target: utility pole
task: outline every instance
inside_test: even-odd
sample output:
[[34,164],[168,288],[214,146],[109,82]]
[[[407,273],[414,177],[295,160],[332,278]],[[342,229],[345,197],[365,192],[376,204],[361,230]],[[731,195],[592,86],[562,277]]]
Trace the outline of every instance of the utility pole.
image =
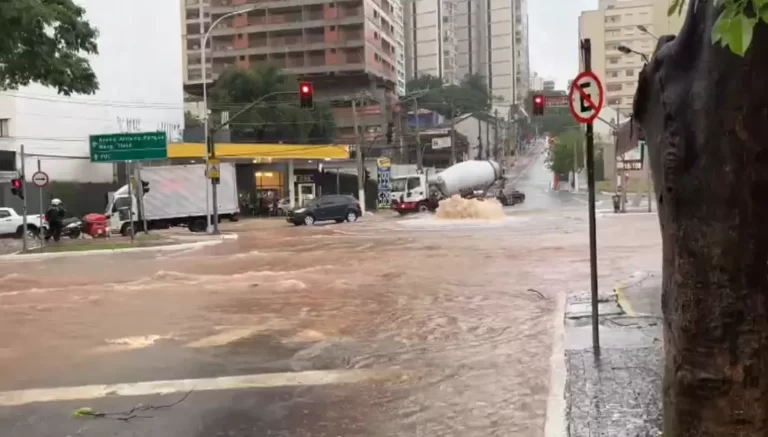
[[144,204],[143,191],[143,185],[141,177],[141,162],[136,163],[135,171],[137,182],[137,187],[138,209],[142,222],[142,226],[144,234],[148,234],[148,224],[146,218],[146,213]]
[[130,240],[132,244],[134,241],[135,235],[134,218],[133,209],[134,205],[133,186],[133,182],[131,172],[131,167],[132,161],[126,161],[126,172],[128,187],[128,193],[130,201],[129,210],[128,209],[129,214],[128,214],[130,226]]
[[455,102],[451,101],[451,107],[450,105],[451,110],[450,114],[451,114],[450,126],[451,132],[450,131],[451,137],[450,136],[451,143],[451,164],[453,165],[457,163],[456,148],[455,123],[455,108],[454,103]]
[[423,161],[421,141],[420,132],[420,127],[419,112],[418,99],[414,99],[414,105],[416,137],[416,164],[419,171],[423,170]]
[[20,147],[20,158],[21,178],[20,176],[22,199],[22,252],[25,253],[28,251],[28,246],[27,235],[28,231],[27,212],[27,195],[25,169],[25,149],[23,143]]
[[[600,353],[599,330],[598,295],[597,257],[596,234],[595,191],[594,156],[594,139],[593,122],[586,123],[586,144],[587,172],[589,209],[589,238],[590,260],[591,292],[591,310],[593,350],[595,357],[599,359]],[[581,46],[583,53],[585,72],[591,72],[591,40],[587,38],[581,41]]]
[[[211,189],[211,196],[213,213],[212,222],[212,228],[213,226],[212,234],[216,235],[219,234],[218,196],[217,189],[218,181],[213,178],[210,179]],[[209,146],[208,155],[208,162],[216,160],[216,156],[214,136],[214,130],[211,125],[208,137]]]
[[577,143],[573,145],[574,149],[574,163],[573,168],[574,188],[574,192],[578,192],[579,188],[578,177],[578,166],[579,162],[578,157],[578,148],[579,144]]
[[364,160],[360,137],[358,130],[358,121],[356,109],[357,109],[356,98],[352,100],[352,105],[353,121],[355,137],[356,156],[358,187],[358,197],[363,215],[365,212],[365,175]]
[[[45,246],[44,224],[44,220],[45,212],[43,208],[44,207],[43,196],[43,187],[38,187],[39,203],[39,223],[38,227],[41,247]],[[37,160],[37,173],[41,172],[41,161],[39,157]]]
[[494,160],[499,161],[499,133],[498,112],[497,108],[494,112],[494,123],[495,133],[494,146],[493,150]]

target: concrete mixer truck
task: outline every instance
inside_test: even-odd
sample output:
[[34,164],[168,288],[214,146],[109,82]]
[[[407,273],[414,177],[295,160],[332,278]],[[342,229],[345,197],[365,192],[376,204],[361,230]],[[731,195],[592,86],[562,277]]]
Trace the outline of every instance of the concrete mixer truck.
[[[402,176],[391,179],[390,184],[390,194],[392,208],[402,215],[415,212],[435,211],[440,201],[457,194],[463,197],[474,197],[485,198],[485,194],[490,187],[497,183],[504,185],[504,176],[502,168],[497,162],[488,160],[475,160],[461,162],[435,174],[417,174]],[[518,203],[524,201],[524,194],[516,192],[511,199],[502,188],[500,196],[501,204]]]

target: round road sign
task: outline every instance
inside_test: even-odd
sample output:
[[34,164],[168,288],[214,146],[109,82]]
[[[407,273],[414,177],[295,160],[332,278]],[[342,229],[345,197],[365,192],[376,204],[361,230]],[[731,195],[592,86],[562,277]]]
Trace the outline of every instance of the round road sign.
[[45,186],[49,183],[49,179],[48,175],[44,172],[40,171],[38,171],[33,174],[32,179],[32,183],[33,181],[34,185],[41,188]]
[[569,92],[570,110],[574,118],[581,123],[591,123],[598,115],[603,106],[604,96],[602,85],[597,76],[591,72],[582,72],[573,80]]

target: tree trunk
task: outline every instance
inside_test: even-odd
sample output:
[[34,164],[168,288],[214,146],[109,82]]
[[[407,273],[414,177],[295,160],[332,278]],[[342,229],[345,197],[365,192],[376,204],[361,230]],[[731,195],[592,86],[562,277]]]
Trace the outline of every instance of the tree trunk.
[[768,437],[768,55],[768,26],[761,22],[756,26],[751,48],[743,59],[711,42],[710,32],[719,12],[710,1],[692,0],[684,26],[677,38],[662,37],[651,62],[641,73],[634,105],[635,119],[642,127],[648,142],[663,243],[663,294],[665,363],[664,388],[664,437],[692,436],[721,437]]

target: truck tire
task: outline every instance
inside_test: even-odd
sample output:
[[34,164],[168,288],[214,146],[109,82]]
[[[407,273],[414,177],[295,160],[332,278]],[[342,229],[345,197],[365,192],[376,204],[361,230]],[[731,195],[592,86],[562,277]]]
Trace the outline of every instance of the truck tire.
[[237,214],[231,214],[233,215],[229,216],[229,221],[232,222],[238,222],[239,220],[239,215]]
[[201,218],[196,218],[191,221],[188,225],[188,229],[192,232],[198,233],[205,232],[206,230],[207,224],[205,219]]
[[[33,239],[38,237],[39,233],[37,226],[31,224],[27,224],[27,237]],[[23,224],[17,227],[15,234],[15,238],[21,239],[23,235]]]
[[126,237],[131,235],[131,224],[130,222],[128,223],[124,223],[121,228],[120,232],[121,236]]
[[418,212],[420,213],[424,213],[429,212],[430,209],[429,209],[428,205],[424,203],[420,203],[417,208]]

